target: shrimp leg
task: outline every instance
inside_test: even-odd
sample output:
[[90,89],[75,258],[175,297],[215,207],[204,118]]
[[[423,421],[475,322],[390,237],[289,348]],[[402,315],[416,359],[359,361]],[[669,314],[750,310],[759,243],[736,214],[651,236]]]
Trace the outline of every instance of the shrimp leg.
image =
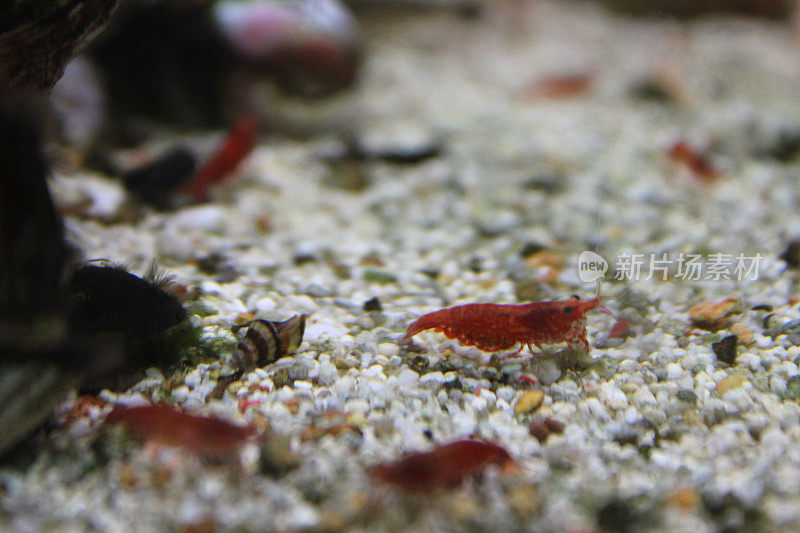
[[527,344],[529,350],[532,355],[538,355],[536,354],[553,357],[557,355],[542,347],[540,343],[532,342],[538,348],[539,352],[534,352],[531,346],[531,342]]

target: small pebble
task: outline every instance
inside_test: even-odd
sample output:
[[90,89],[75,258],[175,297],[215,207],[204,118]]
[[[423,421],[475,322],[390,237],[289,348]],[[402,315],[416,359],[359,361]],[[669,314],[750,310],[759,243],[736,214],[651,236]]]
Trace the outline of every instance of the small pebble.
[[632,399],[635,404],[644,405],[658,405],[655,397],[646,385],[639,388],[633,395]]
[[746,378],[742,375],[737,373],[730,375],[721,381],[717,385],[717,390],[720,395],[723,396],[729,391],[742,386],[746,382]]
[[384,343],[386,342],[377,344],[377,353],[384,356],[388,358],[395,356],[399,353],[399,346],[395,343]]
[[770,389],[772,392],[780,396],[784,396],[787,392],[787,382],[782,378],[778,376],[772,376],[769,381]]
[[755,338],[753,333],[749,327],[742,322],[737,322],[732,324],[730,328],[731,333],[737,338],[738,342],[745,346],[750,345],[755,342]]
[[321,285],[316,283],[310,283],[303,288],[302,292],[305,294],[314,298],[327,298],[333,296],[333,291],[327,287]]
[[550,434],[562,434],[565,428],[564,424],[556,420],[549,418],[542,418],[532,421],[529,427],[529,433],[537,439],[540,444],[544,444],[547,440]]
[[431,372],[421,376],[420,381],[423,383],[432,383],[441,385],[445,382],[445,378],[442,372],[438,371],[434,372]]
[[517,401],[514,408],[515,416],[519,417],[536,411],[543,403],[545,396],[544,392],[540,390],[531,390],[522,395]]
[[738,300],[732,299],[727,299],[720,303],[704,302],[696,305],[689,309],[689,317],[692,323],[699,328],[714,332],[724,328],[726,325],[726,318],[736,312],[739,306]]

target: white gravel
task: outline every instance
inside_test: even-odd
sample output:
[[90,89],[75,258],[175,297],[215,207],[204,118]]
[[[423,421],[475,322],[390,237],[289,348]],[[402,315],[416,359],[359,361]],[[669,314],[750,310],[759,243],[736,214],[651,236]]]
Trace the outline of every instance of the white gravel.
[[[790,331],[770,336],[758,304],[772,305],[771,329],[798,319],[796,274],[777,258],[799,231],[797,165],[755,156],[782,128],[800,130],[800,58],[795,37],[787,27],[734,19],[676,23],[614,19],[585,4],[543,1],[494,7],[479,21],[461,20],[451,13],[365,21],[369,53],[357,104],[371,146],[444,141],[444,155],[418,164],[363,163],[371,184],[359,193],[330,187],[332,168],[315,156],[330,139],[264,139],[239,177],[214,191],[214,203],[168,212],[147,212],[139,222],[113,222],[117,190],[80,171],[54,177],[56,200],[92,199],[93,206],[80,217],[67,210],[67,230],[86,255],[124,262],[141,272],[154,257],[210,312],[196,319],[210,336],[223,335],[243,315],[282,320],[299,313],[310,314],[298,353],[241,377],[220,400],[209,397],[232,359],[190,370],[163,395],[169,377],[154,371],[130,393],[100,395],[109,402],[133,404],[164,397],[189,409],[267,427],[262,440],[231,463],[209,463],[184,452],[135,446],[100,459],[99,444],[90,445],[100,410],[62,424],[29,469],[0,468],[0,521],[21,532],[45,529],[166,530],[212,525],[224,530],[445,529],[563,531],[568,529],[781,530],[800,530],[800,349]],[[411,320],[434,309],[470,302],[515,303],[534,288],[538,300],[593,296],[594,285],[578,282],[576,256],[589,248],[610,259],[623,252],[763,255],[759,280],[734,281],[605,281],[608,309],[632,322],[635,336],[603,347],[615,318],[595,311],[587,316],[592,358],[568,372],[562,358],[532,357],[486,365],[486,355],[430,331],[414,337],[414,352],[397,343]],[[504,445],[521,468],[507,475],[494,468],[430,499],[398,495],[367,477],[369,465],[470,436]],[[552,73],[593,72],[589,93],[565,100],[525,99],[527,85]],[[703,184],[665,154],[680,137],[697,147],[712,144],[712,160],[724,173],[719,183]],[[691,327],[689,309],[699,302],[720,302],[732,295],[743,303],[719,333]],[[711,346],[737,321],[754,333],[753,345],[741,346],[733,365],[718,362]],[[674,104],[635,100],[629,93],[640,80],[667,78]],[[240,275],[224,283],[196,268],[196,259],[220,252]],[[539,386],[545,393],[544,403],[533,415],[514,416],[514,405],[524,392]],[[566,425],[542,444],[527,431],[533,417],[550,417]],[[294,467],[264,467],[267,443],[282,441]],[[541,265],[519,254],[526,243],[545,245],[559,260]],[[363,311],[363,302],[378,296],[383,311]],[[239,400],[253,401],[242,414]],[[269,231],[257,222],[267,216]]]

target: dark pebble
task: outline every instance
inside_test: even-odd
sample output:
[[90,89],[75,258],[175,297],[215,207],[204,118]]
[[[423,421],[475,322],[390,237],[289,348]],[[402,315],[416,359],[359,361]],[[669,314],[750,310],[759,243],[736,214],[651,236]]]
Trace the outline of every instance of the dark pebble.
[[658,103],[670,104],[674,102],[674,96],[666,84],[656,79],[648,78],[640,81],[632,85],[629,92],[632,98],[640,100]]
[[733,365],[737,352],[737,337],[734,335],[729,335],[717,342],[712,343],[712,349],[717,357],[718,360],[729,365]]
[[655,512],[645,500],[627,499],[612,499],[600,507],[597,511],[597,524],[600,531],[607,532],[613,531],[622,532],[647,531],[653,529],[658,522]]
[[762,149],[758,155],[785,163],[793,161],[800,155],[800,129],[782,129],[774,140],[767,146]]
[[564,433],[565,425],[561,422],[547,417],[544,421],[545,426],[553,433],[560,434]]
[[440,273],[438,270],[432,269],[422,269],[420,272],[426,276],[434,280],[438,278]]
[[796,239],[789,242],[784,250],[778,258],[782,260],[786,263],[789,268],[796,269],[800,267],[800,239]]
[[161,207],[167,207],[171,204],[172,194],[179,187],[190,180],[195,170],[197,159],[194,153],[184,147],[176,147],[151,162],[125,173],[123,180],[126,188],[137,195],[145,202]]
[[224,255],[217,253],[211,253],[211,254],[198,258],[196,262],[196,265],[199,270],[205,274],[212,275],[218,273],[221,267],[226,263],[226,259]]
[[519,254],[523,257],[528,257],[546,249],[545,245],[535,242],[526,242],[522,247]]
[[684,402],[692,404],[696,404],[697,400],[697,396],[693,391],[689,390],[680,390],[676,393],[676,397],[680,400]]
[[239,277],[239,273],[233,265],[225,265],[220,268],[217,275],[214,279],[216,282],[221,284],[230,283],[234,281]]
[[523,185],[524,188],[530,190],[539,191],[546,194],[555,194],[561,192],[564,188],[564,176],[556,173],[546,173],[530,177]]
[[538,440],[540,444],[544,444],[546,441],[550,433],[550,430],[546,426],[543,421],[538,420],[534,420],[529,427],[529,433]]
[[482,259],[479,257],[474,257],[470,259],[468,267],[474,273],[479,273],[483,271]]
[[625,444],[635,445],[638,441],[640,435],[636,428],[624,425],[620,425],[611,431],[613,440],[621,445],[627,445]]
[[364,302],[363,307],[364,311],[378,311],[378,312],[382,311],[382,306],[379,297],[373,297],[368,300]]
[[317,257],[312,254],[301,253],[294,256],[293,259],[294,264],[298,266],[308,263],[312,263],[317,261]]
[[546,442],[550,434],[563,434],[565,427],[563,423],[549,418],[536,418],[531,423],[529,427],[529,433],[534,437],[542,444]]
[[403,146],[397,145],[370,149],[368,148],[362,148],[361,153],[364,159],[376,159],[395,164],[417,164],[432,158],[437,157],[442,154],[444,147],[440,140],[431,140],[430,142],[420,143],[415,145]]

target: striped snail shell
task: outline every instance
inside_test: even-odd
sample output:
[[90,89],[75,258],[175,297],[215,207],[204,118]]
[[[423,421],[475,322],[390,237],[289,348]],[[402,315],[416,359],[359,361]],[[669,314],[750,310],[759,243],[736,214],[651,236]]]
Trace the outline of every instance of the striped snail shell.
[[262,367],[296,351],[302,341],[307,315],[296,315],[287,320],[280,322],[257,319],[231,328],[234,333],[244,330],[234,352],[234,359],[238,367],[247,372],[257,367]]

